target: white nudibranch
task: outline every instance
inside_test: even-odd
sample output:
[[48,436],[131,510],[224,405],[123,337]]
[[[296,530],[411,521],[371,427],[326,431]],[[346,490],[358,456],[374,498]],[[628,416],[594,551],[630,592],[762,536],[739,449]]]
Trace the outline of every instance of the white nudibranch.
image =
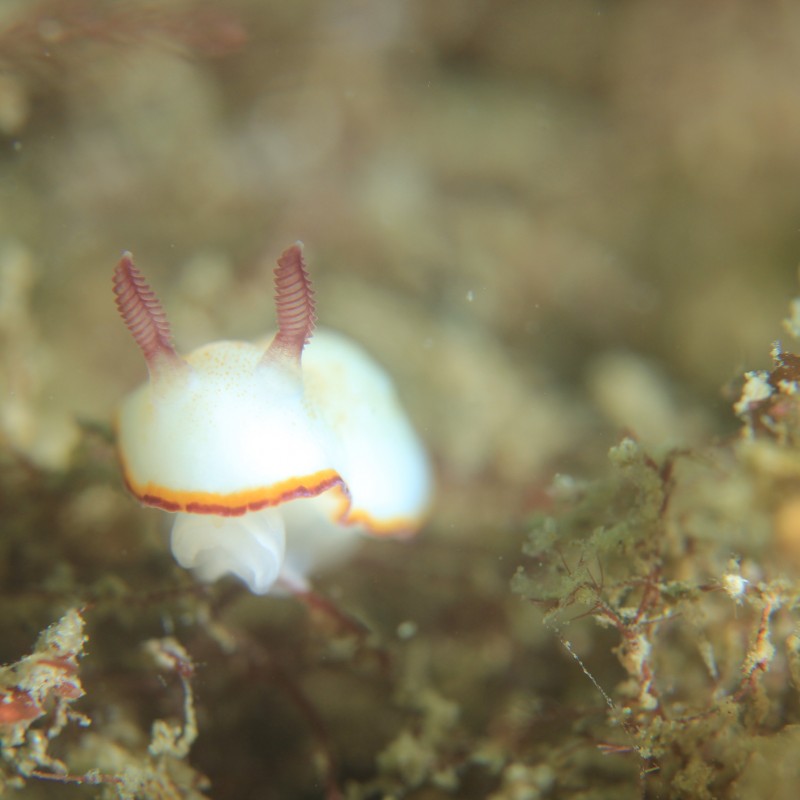
[[226,341],[211,343],[182,358],[172,346],[169,325],[160,302],[126,252],[113,273],[117,308],[144,356],[151,379],[124,400],[117,419],[119,454],[126,484],[140,502],[175,514],[170,546],[177,561],[208,582],[231,572],[257,593],[306,590],[308,573],[348,556],[360,534],[408,536],[419,528],[431,496],[430,470],[424,449],[399,404],[389,377],[363,349],[340,334],[314,328],[314,299],[300,241],[283,252],[274,273],[278,331],[266,344]]

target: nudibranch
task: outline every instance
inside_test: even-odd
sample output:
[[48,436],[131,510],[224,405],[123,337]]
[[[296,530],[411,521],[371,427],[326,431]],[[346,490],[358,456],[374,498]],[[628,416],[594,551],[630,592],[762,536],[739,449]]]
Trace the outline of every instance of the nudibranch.
[[122,256],[113,277],[117,308],[145,358],[150,380],[125,399],[117,417],[118,448],[126,485],[140,502],[175,514],[170,546],[177,561],[207,582],[229,573],[239,577],[256,594],[274,590],[305,591],[309,572],[347,556],[360,534],[408,536],[418,530],[430,499],[431,481],[426,453],[399,403],[389,376],[364,350],[341,334],[315,328],[315,303],[300,241],[283,251],[274,273],[277,332],[263,344],[223,340],[199,348],[184,358],[173,347],[169,324],[161,304],[127,252]]

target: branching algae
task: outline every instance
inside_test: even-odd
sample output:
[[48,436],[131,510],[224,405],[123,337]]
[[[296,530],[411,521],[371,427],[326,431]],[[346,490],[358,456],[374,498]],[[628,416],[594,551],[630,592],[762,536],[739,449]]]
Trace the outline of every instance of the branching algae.
[[[735,411],[745,425],[739,441],[706,449],[650,453],[630,437],[609,451],[610,471],[604,479],[583,483],[560,476],[551,489],[556,512],[536,518],[524,549],[527,560],[513,580],[513,589],[543,610],[544,619],[586,681],[569,735],[553,743],[547,762],[562,765],[554,780],[564,796],[720,798],[794,797],[800,784],[800,765],[793,755],[800,736],[800,582],[797,569],[800,546],[800,409],[798,394],[800,357],[773,346],[774,370],[748,374]],[[607,658],[609,643],[616,665]],[[620,766],[627,759],[631,772]]]

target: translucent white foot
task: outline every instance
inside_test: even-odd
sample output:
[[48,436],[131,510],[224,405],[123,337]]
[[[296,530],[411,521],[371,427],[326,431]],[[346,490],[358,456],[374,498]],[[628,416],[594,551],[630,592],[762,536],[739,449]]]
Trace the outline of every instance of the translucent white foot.
[[281,512],[268,508],[238,517],[224,517],[209,515],[180,513],[176,515],[171,537],[171,549],[180,566],[193,569],[202,581],[212,582],[226,574],[232,574],[239,578],[256,594],[264,594],[270,591],[282,571],[285,554],[285,529]]

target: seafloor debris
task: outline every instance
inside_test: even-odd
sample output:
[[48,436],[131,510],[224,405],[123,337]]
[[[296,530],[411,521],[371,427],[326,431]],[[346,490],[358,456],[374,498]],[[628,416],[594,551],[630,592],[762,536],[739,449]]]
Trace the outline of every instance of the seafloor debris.
[[[41,634],[33,652],[13,664],[0,668],[0,745],[5,761],[12,765],[18,776],[32,776],[65,775],[69,771],[64,763],[49,753],[49,745],[62,731],[70,721],[85,727],[90,719],[71,708],[72,703],[85,694],[78,673],[78,659],[82,654],[85,641],[83,620],[78,610],[71,609],[57,622]],[[0,787],[6,780],[12,786],[22,782],[0,772]],[[43,717],[44,724],[33,725]]]
[[[104,796],[124,800],[139,798],[188,798],[199,800],[208,781],[183,762],[197,734],[191,679],[194,672],[193,663],[183,647],[172,638],[148,641],[145,646],[160,668],[175,672],[182,683],[184,694],[184,719],[180,725],[160,720],[154,721],[151,741],[146,752],[134,752],[101,731],[86,732],[67,757],[52,755],[51,747],[70,723],[85,729],[92,724],[89,717],[73,708],[72,704],[86,694],[79,676],[79,658],[83,656],[86,640],[84,620],[79,610],[72,609],[40,635],[33,652],[10,665],[0,668],[0,748],[5,763],[0,773],[0,790],[23,787],[29,778],[76,784],[104,786]],[[76,771],[71,762],[92,762],[92,767]]]

